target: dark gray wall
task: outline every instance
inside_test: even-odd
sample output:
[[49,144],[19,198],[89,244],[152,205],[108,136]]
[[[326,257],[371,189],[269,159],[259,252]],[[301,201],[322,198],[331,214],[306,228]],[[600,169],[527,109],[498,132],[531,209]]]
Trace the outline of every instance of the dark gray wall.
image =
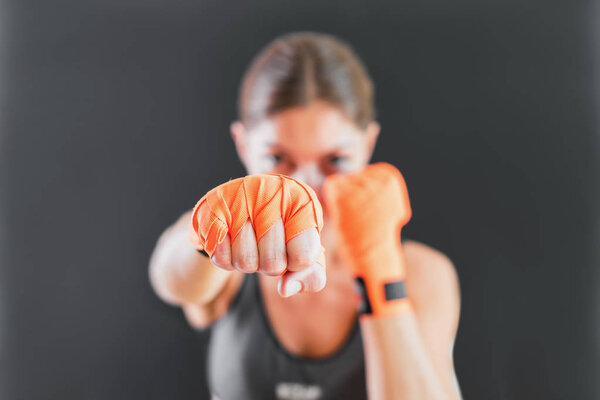
[[152,1],[5,2],[2,8],[0,175],[1,304],[0,397],[10,399],[205,399],[204,376],[205,334],[190,330],[179,311],[158,301],[147,280],[147,261],[159,233],[212,186],[243,174],[228,133],[228,124],[235,116],[236,91],[242,74],[254,54],[276,35],[297,29],[330,32],[348,40],[361,55],[374,78],[382,135],[374,159],[392,162],[405,173],[415,214],[405,234],[445,251],[456,264],[462,287],[462,317],[455,350],[457,374],[466,399],[597,399],[598,356],[593,285],[598,282],[598,144],[595,59],[599,43],[593,33],[595,5],[588,2],[476,1],[340,2]]

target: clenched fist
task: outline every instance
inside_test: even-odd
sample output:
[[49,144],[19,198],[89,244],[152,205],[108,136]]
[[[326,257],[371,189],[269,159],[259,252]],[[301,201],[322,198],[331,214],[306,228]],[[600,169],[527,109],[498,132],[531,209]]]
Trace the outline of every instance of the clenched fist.
[[248,273],[258,272],[266,275],[281,276],[278,287],[279,294],[286,297],[297,293],[319,291],[325,286],[326,280],[324,251],[319,236],[323,223],[322,209],[315,193],[309,186],[283,175],[253,175],[229,181],[211,190],[199,200],[193,210],[190,228],[190,240],[196,249],[207,251],[213,264],[220,268]]
[[401,229],[410,219],[412,214],[406,185],[402,175],[394,166],[386,163],[376,163],[368,166],[361,171],[353,174],[328,176],[323,187],[326,204],[335,230],[339,236],[340,253],[346,264],[357,279],[363,299],[363,313],[380,316],[395,316],[409,309],[409,303],[404,289],[405,263],[400,242]]

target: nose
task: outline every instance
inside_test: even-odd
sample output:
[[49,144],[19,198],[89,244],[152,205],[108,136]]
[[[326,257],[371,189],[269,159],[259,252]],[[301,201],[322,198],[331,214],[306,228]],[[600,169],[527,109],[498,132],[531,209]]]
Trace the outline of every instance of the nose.
[[299,165],[291,176],[293,178],[310,186],[317,194],[321,200],[321,187],[325,179],[325,175],[321,172],[317,165],[313,163],[306,163],[308,164]]

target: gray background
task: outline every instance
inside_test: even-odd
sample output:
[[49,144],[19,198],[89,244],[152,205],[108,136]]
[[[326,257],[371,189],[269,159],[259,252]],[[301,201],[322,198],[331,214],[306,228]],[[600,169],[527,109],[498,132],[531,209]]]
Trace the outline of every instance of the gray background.
[[147,260],[160,232],[213,186],[243,174],[227,129],[235,114],[235,102],[241,75],[256,52],[278,34],[296,30],[314,30],[335,34],[351,43],[366,64],[376,84],[376,101],[383,132],[373,159],[389,161],[404,171],[415,214],[405,234],[442,250],[455,262],[462,285],[462,314],[455,352],[457,373],[465,399],[598,399],[597,295],[598,219],[597,31],[597,6],[592,2],[498,1],[300,1],[77,1],[3,2],[1,7],[2,41],[0,64],[0,306],[0,398],[11,399],[205,399],[205,345],[209,332],[196,332],[187,326],[180,311],[159,302],[147,280]]

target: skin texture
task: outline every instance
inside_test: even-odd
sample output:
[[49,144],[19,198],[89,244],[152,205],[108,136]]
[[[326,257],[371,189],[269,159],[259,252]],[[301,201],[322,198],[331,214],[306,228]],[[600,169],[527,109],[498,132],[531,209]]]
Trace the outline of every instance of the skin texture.
[[[248,223],[233,241],[229,238],[219,245],[211,263],[187,244],[189,212],[163,233],[157,244],[150,263],[150,279],[157,294],[167,302],[181,307],[191,325],[198,328],[206,327],[223,315],[241,284],[244,273],[257,272],[269,322],[281,344],[290,352],[305,357],[324,357],[337,351],[347,338],[357,317],[354,303],[346,300],[354,295],[353,279],[336,252],[336,232],[328,228],[325,204],[325,224],[320,236],[314,229],[303,232],[285,245],[283,224],[276,224],[257,244],[252,226]],[[444,254],[422,243],[410,240],[402,246],[407,270],[406,288],[414,307],[414,312],[394,318],[362,318],[360,324],[365,350],[369,399],[458,399],[460,395],[454,372],[452,350],[457,329],[460,309],[458,281],[453,264]],[[327,174],[356,172],[366,165],[371,156],[380,128],[374,121],[364,130],[360,130],[337,108],[325,102],[315,101],[307,106],[288,109],[265,120],[249,133],[238,120],[231,125],[231,132],[239,155],[249,174],[278,173],[291,176],[310,185],[322,201],[321,186]],[[326,248],[327,273],[315,263],[321,244]],[[274,277],[286,267],[289,272],[282,278]],[[291,284],[290,277],[301,284]]]

